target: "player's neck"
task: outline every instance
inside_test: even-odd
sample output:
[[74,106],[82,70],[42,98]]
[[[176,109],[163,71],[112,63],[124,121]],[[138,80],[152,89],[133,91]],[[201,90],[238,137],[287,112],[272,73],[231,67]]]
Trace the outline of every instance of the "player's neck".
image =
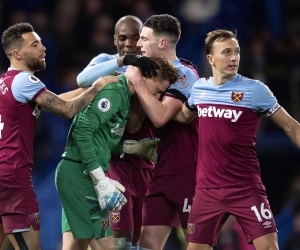
[[213,70],[213,74],[214,82],[215,86],[219,86],[224,84],[232,80],[236,75],[234,75],[222,74],[221,72],[217,72]]
[[26,66],[22,63],[18,62],[11,62],[10,67],[12,68],[16,68],[18,70],[23,71],[27,71],[32,73],[33,74],[35,73],[33,72]]
[[176,58],[176,51],[174,50],[167,50],[169,51],[165,51],[165,53],[161,56],[165,58],[171,62],[173,62]]
[[213,74],[215,86],[219,86],[224,84],[232,80],[235,76],[236,75],[223,75],[223,76],[219,74]]

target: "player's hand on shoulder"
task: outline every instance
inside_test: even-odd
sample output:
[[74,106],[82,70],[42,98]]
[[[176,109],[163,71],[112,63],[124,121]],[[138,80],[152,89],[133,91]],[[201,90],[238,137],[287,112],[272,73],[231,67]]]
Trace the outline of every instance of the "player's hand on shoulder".
[[109,75],[110,76],[100,77],[94,82],[92,86],[96,88],[97,91],[99,91],[104,88],[107,84],[111,83],[115,83],[119,81],[120,80],[117,76]]

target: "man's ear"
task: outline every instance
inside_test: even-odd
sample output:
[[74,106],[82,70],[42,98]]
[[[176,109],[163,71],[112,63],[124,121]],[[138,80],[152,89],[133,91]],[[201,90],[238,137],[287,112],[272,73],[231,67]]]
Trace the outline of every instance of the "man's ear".
[[214,62],[213,61],[212,55],[210,54],[208,54],[207,57],[209,64],[213,65]]
[[21,60],[21,56],[15,48],[12,52],[12,57],[13,57],[18,60]]
[[167,43],[167,39],[166,38],[162,38],[159,42],[159,46],[158,44],[159,49],[164,49],[166,47]]
[[115,34],[114,37],[114,45],[117,46],[117,38]]

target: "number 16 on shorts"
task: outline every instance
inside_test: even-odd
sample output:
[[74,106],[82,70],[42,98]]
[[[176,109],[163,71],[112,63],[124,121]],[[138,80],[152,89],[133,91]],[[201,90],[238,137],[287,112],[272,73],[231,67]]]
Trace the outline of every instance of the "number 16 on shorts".
[[261,203],[260,209],[260,213],[258,210],[256,206],[252,206],[251,209],[255,214],[259,222],[263,222],[262,221],[261,215],[264,219],[270,219],[272,218],[272,214],[270,210],[264,208],[265,204],[263,203]]

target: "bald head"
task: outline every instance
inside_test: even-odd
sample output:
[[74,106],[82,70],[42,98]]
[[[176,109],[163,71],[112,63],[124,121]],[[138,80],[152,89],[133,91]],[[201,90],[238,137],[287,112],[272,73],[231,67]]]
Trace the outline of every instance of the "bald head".
[[142,21],[137,17],[136,16],[128,15],[126,16],[124,16],[118,20],[115,26],[115,33],[118,31],[116,31],[121,24],[124,23],[132,25],[136,25],[140,26],[140,31],[143,25]]
[[120,56],[123,56],[128,53],[136,54],[140,54],[140,49],[136,46],[138,41],[140,37],[140,33],[143,25],[140,19],[134,16],[129,15],[123,17],[118,20],[115,26],[115,28],[114,43],[117,48],[118,52]]

